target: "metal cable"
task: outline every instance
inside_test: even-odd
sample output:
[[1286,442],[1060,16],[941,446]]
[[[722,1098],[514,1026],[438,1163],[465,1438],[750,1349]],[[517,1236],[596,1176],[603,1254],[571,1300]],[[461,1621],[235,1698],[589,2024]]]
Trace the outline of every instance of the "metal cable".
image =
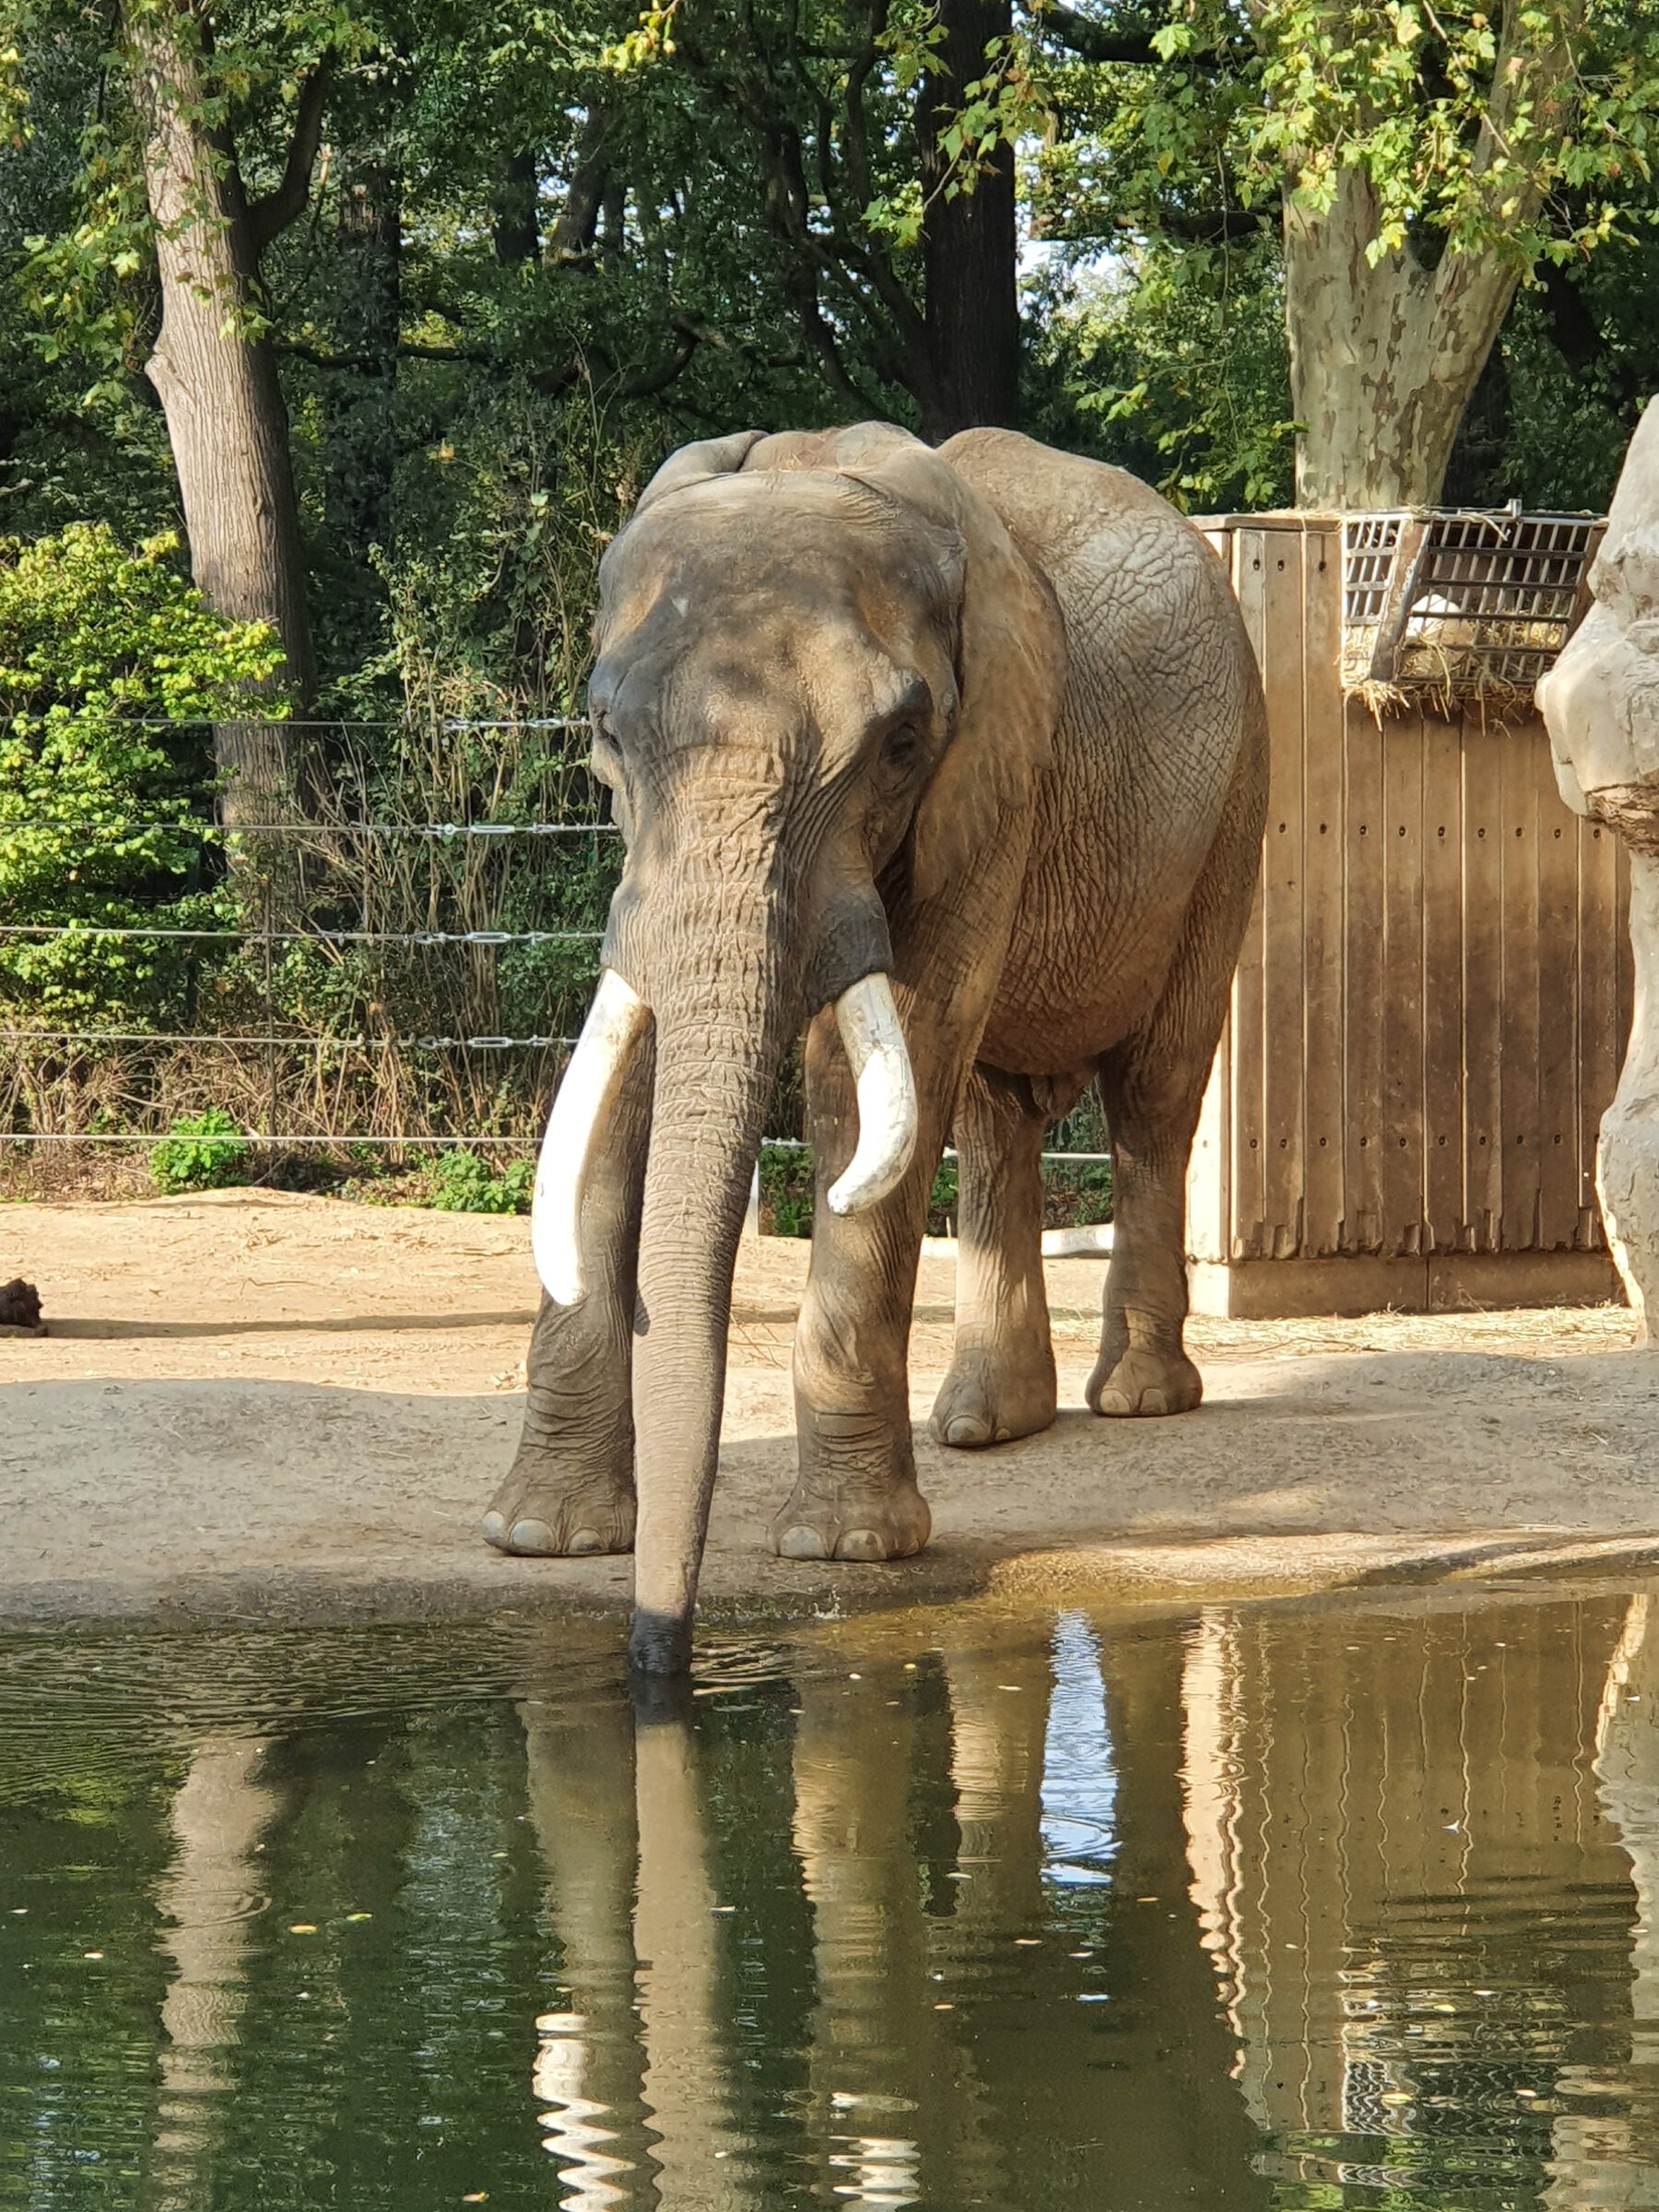
[[[243,1134],[243,1141],[268,1147],[312,1145],[348,1148],[358,1146],[453,1146],[471,1148],[480,1146],[519,1146],[527,1155],[535,1149],[535,1138],[492,1135],[414,1134],[335,1135],[259,1132]],[[152,1145],[178,1140],[177,1133],[41,1133],[0,1131],[0,1143],[88,1143]],[[1107,1162],[1112,1157],[1108,1154],[1081,1154],[1044,1151],[1041,1159],[1075,1162]],[[761,1149],[809,1150],[800,1139],[763,1139]],[[945,1159],[959,1158],[954,1148],[946,1148]]]
[[406,835],[432,841],[451,841],[459,838],[544,837],[619,835],[618,826],[613,822],[572,823],[465,823],[285,822],[222,824],[189,818],[145,822],[0,820],[0,839],[22,833],[133,836],[192,832],[209,839],[276,834],[339,837]]
[[[202,730],[222,725],[241,729],[259,729],[280,734],[312,730],[339,730],[408,731],[412,724],[400,719],[297,718],[279,720],[233,714],[184,717],[133,717],[118,714],[112,718],[124,729]],[[586,715],[495,719],[441,718],[436,726],[448,734],[470,731],[553,730],[574,731],[589,727]],[[35,727],[61,726],[95,709],[72,709],[53,722],[51,710],[0,715],[0,728],[24,723]]]
[[495,931],[403,933],[340,930],[290,931],[0,924],[0,936],[36,938],[145,940],[168,939],[252,941],[265,943],[352,943],[420,946],[467,945],[495,947],[567,942],[599,942],[605,934],[598,930],[510,932]]
[[438,1035],[375,1036],[254,1035],[224,1033],[160,1031],[124,1032],[114,1030],[12,1029],[0,1028],[0,1042],[66,1042],[112,1044],[194,1044],[303,1050],[441,1050],[490,1051],[572,1047],[577,1041],[572,1037],[487,1035],[458,1037]]

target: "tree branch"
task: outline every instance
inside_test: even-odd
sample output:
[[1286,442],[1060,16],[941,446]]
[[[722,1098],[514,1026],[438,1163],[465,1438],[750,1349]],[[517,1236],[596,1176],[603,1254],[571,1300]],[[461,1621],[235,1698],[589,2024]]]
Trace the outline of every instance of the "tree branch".
[[549,265],[592,259],[600,212],[610,171],[613,135],[610,117],[603,106],[595,105],[588,110],[577,145],[575,163],[560,214],[547,242],[545,259]]
[[1112,63],[1134,65],[1155,65],[1160,59],[1151,42],[1159,23],[1142,17],[1118,29],[1079,13],[1061,0],[1041,0],[1032,12],[1035,26],[1079,58],[1094,63]]
[[302,82],[298,97],[295,120],[288,149],[283,178],[276,190],[248,207],[246,218],[247,237],[255,258],[302,213],[309,198],[312,178],[321,141],[322,123],[333,67],[333,53],[325,53]]

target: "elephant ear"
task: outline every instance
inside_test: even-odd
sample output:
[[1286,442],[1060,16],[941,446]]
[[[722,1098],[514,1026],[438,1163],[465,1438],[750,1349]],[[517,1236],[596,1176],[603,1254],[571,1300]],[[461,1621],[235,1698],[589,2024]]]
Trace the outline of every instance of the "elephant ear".
[[1050,584],[1013,539],[992,503],[930,449],[899,433],[849,473],[898,496],[952,535],[960,547],[955,665],[959,703],[952,739],[922,800],[912,830],[912,886],[924,901],[976,876],[982,855],[1006,833],[1006,823],[1029,804],[1038,776],[1050,760],[1065,679],[1066,644],[1063,616]]
[[636,517],[665,497],[696,484],[741,470],[754,447],[767,435],[760,430],[746,430],[720,438],[696,441],[679,448],[665,461],[640,494],[633,512]]

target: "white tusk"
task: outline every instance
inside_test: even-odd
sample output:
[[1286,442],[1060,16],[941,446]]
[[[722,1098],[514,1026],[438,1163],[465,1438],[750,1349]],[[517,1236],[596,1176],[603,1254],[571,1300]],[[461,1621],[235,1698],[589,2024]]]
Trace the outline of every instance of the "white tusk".
[[873,1206],[898,1186],[911,1162],[917,1140],[918,1112],[913,1074],[888,977],[877,971],[852,985],[835,1004],[838,1028],[856,1081],[859,1135],[853,1160],[827,1194],[829,1206],[835,1214],[848,1216]]
[[637,1041],[651,1017],[647,1006],[615,971],[604,971],[599,986],[555,1099],[538,1158],[532,1208],[531,1239],[536,1272],[550,1299],[563,1306],[579,1304],[585,1294],[580,1240],[582,1203],[592,1166],[603,1139]]

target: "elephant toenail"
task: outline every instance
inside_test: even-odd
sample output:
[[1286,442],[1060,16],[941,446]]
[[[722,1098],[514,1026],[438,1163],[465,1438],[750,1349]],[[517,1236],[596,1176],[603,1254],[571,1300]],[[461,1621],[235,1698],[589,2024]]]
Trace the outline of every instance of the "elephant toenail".
[[982,1446],[990,1441],[989,1424],[978,1417],[959,1415],[948,1420],[945,1432],[945,1441],[954,1448],[973,1448]]
[[509,1541],[511,1550],[520,1554],[544,1556],[553,1553],[556,1548],[552,1530],[545,1521],[538,1519],[523,1519],[513,1523]]
[[796,1525],[785,1530],[776,1540],[776,1549],[780,1557],[794,1559],[821,1559],[830,1556],[829,1547],[820,1531],[803,1525]]
[[571,1535],[567,1547],[568,1553],[571,1556],[589,1556],[604,1552],[606,1548],[605,1541],[598,1532],[591,1529],[579,1529]]
[[509,1546],[509,1534],[505,1517],[498,1511],[492,1509],[484,1515],[480,1524],[480,1533],[486,1541],[495,1547],[505,1550]]
[[1150,1416],[1163,1416],[1169,1412],[1166,1392],[1158,1388],[1148,1388],[1142,1394],[1141,1409],[1143,1414]]
[[1096,1404],[1096,1412],[1102,1416],[1126,1416],[1131,1410],[1125,1394],[1118,1391],[1102,1391]]
[[836,1545],[835,1557],[841,1560],[868,1563],[886,1560],[889,1557],[890,1547],[877,1531],[867,1529],[856,1529],[844,1532]]

